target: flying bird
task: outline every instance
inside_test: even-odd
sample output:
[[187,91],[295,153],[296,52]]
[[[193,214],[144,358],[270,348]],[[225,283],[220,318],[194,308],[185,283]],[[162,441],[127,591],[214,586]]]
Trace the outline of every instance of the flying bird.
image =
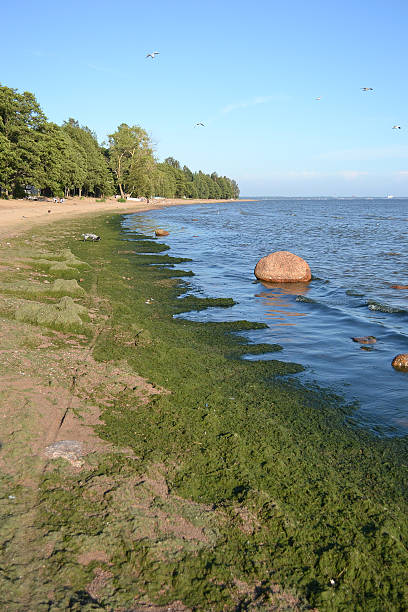
[[160,53],[160,52],[155,51],[155,52],[150,53],[146,55],[146,59],[147,58],[151,57],[152,59],[156,58],[154,57]]
[[373,91],[373,88],[371,87],[362,87],[361,89],[364,91]]
[[395,125],[391,128],[394,129],[399,129],[400,131],[401,127],[402,126],[396,125]]
[[199,123],[196,123],[194,127],[200,126],[205,127],[205,124],[201,122],[197,122]]

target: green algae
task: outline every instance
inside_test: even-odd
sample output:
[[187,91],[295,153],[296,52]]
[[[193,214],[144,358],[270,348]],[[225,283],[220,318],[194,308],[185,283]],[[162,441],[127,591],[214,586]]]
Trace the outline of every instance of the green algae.
[[[36,527],[58,542],[41,571],[41,578],[53,594],[50,601],[39,600],[44,609],[135,609],[138,601],[151,601],[163,606],[179,600],[194,610],[279,609],[276,593],[290,594],[293,601],[286,609],[353,610],[405,610],[408,605],[407,446],[404,440],[379,440],[346,424],[349,408],[320,389],[307,389],[295,380],[302,367],[274,360],[249,361],[234,357],[278,351],[278,345],[252,345],[239,333],[266,325],[244,321],[220,323],[200,323],[172,317],[187,309],[233,304],[182,296],[187,282],[165,283],[176,270],[146,266],[142,255],[120,255],[119,222],[112,218],[94,223],[103,240],[94,250],[79,242],[69,245],[76,255],[90,263],[89,284],[96,277],[101,313],[109,316],[109,323],[94,342],[93,357],[100,361],[127,362],[129,367],[169,393],[154,396],[148,403],[141,403],[124,393],[110,407],[102,406],[102,423],[96,427],[100,436],[117,447],[132,451],[90,458],[79,475],[67,471],[62,459],[42,479]],[[196,539],[167,532],[159,517],[174,521],[180,518],[202,530],[202,538]],[[110,559],[83,565],[77,561],[81,552],[102,548]],[[95,600],[88,592],[96,571],[106,572],[106,581]],[[149,485],[153,466],[162,466],[162,492]],[[141,331],[148,342],[119,341]],[[104,258],[110,262],[99,274]]]
[[70,266],[85,269],[89,268],[89,265],[85,262],[76,257],[72,252],[70,248],[65,248],[55,253],[49,252],[42,253],[42,255],[34,257],[34,259],[56,262],[63,262]]
[[132,248],[136,254],[137,252],[144,253],[157,253],[169,250],[168,246],[162,243],[150,240],[135,240],[137,241],[130,240],[126,240],[132,243]]
[[44,270],[61,278],[69,279],[74,278],[79,278],[80,273],[89,269],[89,265],[85,262],[75,256],[69,248],[66,248],[54,254],[50,253],[44,253],[38,257],[34,257],[30,263],[36,268],[40,270]]
[[[182,263],[192,261],[188,258],[178,257],[171,257],[167,255],[147,255],[139,254],[137,260],[139,265],[143,264],[147,265],[151,265],[158,264],[162,266],[166,264],[173,266]],[[191,276],[191,270],[190,273]]]
[[10,283],[0,283],[0,292],[2,293],[11,294],[22,297],[35,297],[39,298],[48,296],[53,297],[62,297],[66,296],[77,297],[81,297],[86,294],[85,290],[81,287],[75,279],[68,280],[64,279],[57,279],[49,284],[41,284],[23,280]]
[[[248,539],[232,529],[228,542],[216,549],[220,559],[210,572],[215,579],[224,563],[235,576],[271,581],[271,577],[288,588],[294,588],[313,605],[321,607],[364,609],[384,605],[398,609],[399,601],[407,596],[404,580],[407,530],[402,507],[407,508],[403,485],[407,473],[402,470],[400,453],[391,442],[374,440],[369,435],[349,429],[344,422],[345,410],[323,393],[310,391],[279,378],[300,371],[301,367],[276,361],[254,362],[226,359],[232,352],[264,352],[266,347],[250,348],[242,337],[224,333],[259,327],[250,323],[204,324],[169,318],[180,310],[177,288],[167,290],[163,300],[162,288],[149,286],[156,304],[145,316],[145,325],[156,340],[142,351],[125,352],[123,347],[113,347],[107,336],[101,336],[93,355],[101,359],[123,357],[141,374],[171,390],[171,395],[161,396],[135,411],[119,408],[105,411],[99,434],[119,445],[130,446],[144,463],[174,460],[178,464],[169,477],[169,487],[187,499],[223,507],[249,505],[260,522],[256,537]],[[190,605],[204,605],[190,598],[198,583],[187,563],[182,567],[187,580],[172,593]],[[125,326],[129,315],[120,306],[116,288],[111,283],[100,288],[103,293],[107,292],[114,306],[113,318],[116,324]],[[150,281],[150,272],[138,267],[136,258],[129,269],[139,269],[139,288]],[[194,558],[203,573],[210,561]],[[186,298],[185,306],[198,306],[193,296]],[[385,470],[384,453],[393,467]],[[133,310],[140,308],[134,300]],[[224,595],[218,593],[221,605]]]
[[15,314],[16,320],[48,327],[55,329],[64,331],[79,332],[84,331],[84,321],[89,320],[87,309],[83,306],[74,302],[72,298],[68,296],[64,296],[57,304],[49,304],[34,302],[27,302],[18,307]]
[[198,311],[214,307],[226,308],[231,307],[236,303],[232,298],[200,298],[196,296],[192,295],[187,296],[179,299],[176,305],[175,311],[179,313],[191,311]]

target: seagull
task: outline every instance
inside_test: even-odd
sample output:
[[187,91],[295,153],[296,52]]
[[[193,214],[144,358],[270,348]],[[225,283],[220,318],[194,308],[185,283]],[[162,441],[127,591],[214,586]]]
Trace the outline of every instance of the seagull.
[[391,128],[394,129],[399,129],[400,131],[401,127],[402,126],[396,125],[395,125]]
[[373,91],[373,88],[371,87],[362,87],[361,89],[364,91]]
[[201,122],[197,122],[199,123],[196,123],[194,127],[200,126],[205,127],[205,124]]
[[92,241],[98,241],[101,239],[100,236],[97,235],[92,233],[85,233],[87,234],[82,234],[83,238],[83,241],[91,240]]
[[147,58],[151,57],[152,59],[156,58],[154,57],[160,53],[161,52],[154,51],[154,52],[147,54],[146,57]]

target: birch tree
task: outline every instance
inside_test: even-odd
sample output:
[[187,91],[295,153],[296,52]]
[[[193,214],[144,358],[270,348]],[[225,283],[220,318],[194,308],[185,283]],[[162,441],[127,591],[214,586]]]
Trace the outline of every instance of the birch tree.
[[153,159],[153,153],[151,141],[146,131],[139,126],[129,126],[124,123],[118,127],[117,131],[109,136],[109,148],[110,166],[115,176],[120,192],[121,197],[124,198],[126,194],[133,192],[136,186],[145,183],[140,174],[140,170],[144,167],[148,173],[151,166],[149,163],[142,163],[143,160]]

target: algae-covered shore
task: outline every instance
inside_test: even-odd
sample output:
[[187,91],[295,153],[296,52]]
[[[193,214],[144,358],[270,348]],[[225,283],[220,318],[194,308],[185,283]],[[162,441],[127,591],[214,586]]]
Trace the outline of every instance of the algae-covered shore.
[[[380,440],[345,424],[345,409],[335,398],[300,387],[291,376],[301,367],[279,361],[279,346],[249,345],[239,332],[261,326],[252,322],[200,323],[172,317],[187,310],[231,305],[231,300],[199,299],[188,294],[189,261],[167,257],[164,245],[133,232],[121,233],[120,216],[109,214],[86,220],[77,219],[37,229],[1,243],[0,292],[1,375],[0,492],[0,606],[2,610],[107,610],[118,611],[149,610],[407,610],[408,604],[407,446],[405,440]],[[240,355],[276,350],[276,361],[246,361]],[[103,236],[97,244],[78,240],[85,230]],[[56,442],[75,441],[68,453]]]

